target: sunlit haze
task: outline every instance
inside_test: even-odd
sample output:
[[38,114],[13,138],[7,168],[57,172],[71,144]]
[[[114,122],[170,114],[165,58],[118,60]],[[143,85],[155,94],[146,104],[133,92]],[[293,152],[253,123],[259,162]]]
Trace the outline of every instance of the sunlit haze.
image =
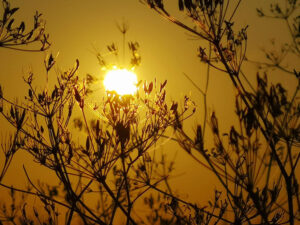
[[[165,223],[197,224],[189,221],[193,217],[202,218],[202,223],[223,224],[232,224],[237,221],[246,224],[272,223],[272,218],[282,214],[284,218],[276,223],[288,223],[288,198],[284,176],[278,177],[280,170],[276,160],[286,167],[286,177],[293,191],[291,196],[295,215],[299,218],[300,203],[295,188],[300,178],[299,145],[285,144],[286,138],[279,139],[278,135],[291,136],[293,141],[298,138],[297,117],[293,120],[289,117],[297,114],[297,105],[292,106],[291,99],[298,104],[300,98],[298,83],[300,45],[296,48],[298,30],[293,19],[273,19],[269,16],[271,4],[276,14],[276,3],[284,4],[290,0],[256,0],[198,1],[176,0],[88,0],[3,0],[0,8],[0,223],[6,215],[9,220],[2,224],[21,224],[22,220],[11,221],[12,215],[22,215],[25,208],[29,219],[39,223],[35,214],[37,209],[42,224],[48,221],[48,207],[57,219],[56,224],[84,224],[84,220],[91,224],[143,224],[147,225]],[[39,52],[42,40],[22,46],[26,51],[18,51],[2,46],[7,34],[5,30],[11,26],[11,33],[15,36],[23,30],[30,37],[34,19],[41,12],[41,34],[49,37],[50,47],[47,51]],[[217,2],[230,3],[220,18],[209,16],[204,12],[197,18],[187,7],[190,2],[208,2],[213,5]],[[4,11],[2,6],[10,1],[11,9],[7,13],[7,23],[3,24]],[[163,8],[157,11],[146,2],[155,4],[164,3]],[[272,213],[260,220],[257,215],[261,212]],[[171,14],[170,22],[162,15],[165,10]],[[240,204],[244,208],[232,210],[233,204]],[[288,149],[291,158],[284,156],[284,149]],[[292,15],[300,16],[300,6]],[[279,195],[278,203],[272,198]],[[207,42],[206,35],[214,40]],[[288,165],[289,161],[293,161],[295,166]],[[24,191],[12,192],[13,188]],[[130,214],[136,223],[130,221]],[[239,186],[234,185],[236,178]],[[219,15],[219,8],[214,11]],[[260,132],[257,127],[265,130]]]
[[118,68],[108,71],[104,79],[103,83],[107,91],[114,91],[118,93],[120,95],[132,95],[136,92],[137,88],[136,86],[137,82],[137,77],[135,73],[126,69],[116,69]]

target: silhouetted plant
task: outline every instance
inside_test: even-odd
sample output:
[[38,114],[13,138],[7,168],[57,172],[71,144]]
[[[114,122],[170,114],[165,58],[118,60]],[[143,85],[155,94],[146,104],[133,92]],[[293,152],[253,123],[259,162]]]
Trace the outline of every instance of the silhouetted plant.
[[[26,29],[25,22],[23,21],[18,25],[16,25],[15,18],[14,19],[15,13],[20,9],[16,7],[14,8],[10,7],[10,2],[6,0],[2,0],[2,17],[0,21],[0,47],[7,48],[15,50],[28,51],[43,51],[49,48],[50,44],[48,38],[49,40],[49,35],[45,33],[45,26],[43,21],[41,17],[43,15],[37,12],[34,16],[33,28],[29,29],[30,30]],[[35,43],[36,42],[41,42],[41,47],[28,48],[27,45]]]
[[[226,204],[225,208],[233,219],[230,223],[237,224],[247,223],[276,224],[288,223],[293,225],[295,220],[299,220],[299,200],[298,183],[296,172],[298,161],[300,156],[298,152],[299,142],[299,97],[298,93],[300,85],[299,73],[283,66],[282,62],[289,52],[299,57],[299,16],[295,14],[299,6],[297,1],[284,1],[284,4],[272,3],[268,15],[261,9],[257,9],[259,16],[266,16],[285,20],[290,32],[292,42],[281,49],[280,55],[266,51],[266,57],[271,63],[257,63],[262,66],[273,67],[294,75],[298,84],[291,98],[287,94],[287,90],[279,83],[275,85],[268,85],[266,73],[263,77],[257,74],[257,86],[255,90],[241,69],[246,57],[247,41],[247,26],[236,32],[232,19],[241,1],[234,2],[226,1],[204,1],[178,0],[179,10],[184,12],[193,22],[195,26],[191,27],[178,20],[168,13],[164,6],[164,0],[146,0],[142,1],[165,18],[196,36],[207,41],[209,48],[199,47],[198,52],[199,59],[210,67],[223,72],[227,74],[237,91],[236,104],[236,112],[239,122],[238,126],[232,126],[229,132],[224,134],[219,130],[218,121],[214,111],[209,122],[214,137],[215,147],[210,149],[206,146],[205,135],[206,112],[203,124],[198,126],[195,138],[189,137],[182,126],[175,128],[179,136],[177,140],[181,147],[198,160],[196,154],[192,149],[201,154],[206,162],[205,167],[210,169],[215,174],[225,190],[224,200]],[[203,91],[192,81],[193,85],[206,97],[207,91]],[[232,13],[227,12],[229,8],[233,8]],[[207,220],[200,223],[207,224]],[[284,213],[289,215],[283,216]]]
[[[92,107],[86,103],[88,86],[86,80],[80,81],[77,75],[79,63],[77,60],[75,66],[68,71],[62,72],[58,75],[56,84],[51,88],[47,82],[44,89],[40,92],[34,85],[34,74],[30,72],[24,80],[28,87],[28,94],[23,102],[19,104],[9,101],[2,92],[1,96],[2,106],[1,114],[16,130],[16,138],[11,144],[12,148],[19,147],[32,155],[37,163],[55,172],[60,183],[59,187],[49,187],[47,191],[34,183],[24,167],[25,174],[33,190],[29,191],[21,190],[1,184],[1,186],[25,193],[37,196],[45,206],[46,212],[49,217],[45,224],[56,224],[58,215],[56,209],[57,205],[67,208],[65,219],[67,224],[73,223],[75,213],[84,224],[113,224],[117,215],[124,214],[128,224],[137,224],[132,212],[136,202],[145,194],[159,183],[168,179],[172,170],[171,166],[167,173],[159,173],[160,167],[165,165],[166,161],[160,164],[154,161],[154,156],[148,153],[149,148],[153,149],[167,129],[177,123],[194,113],[194,109],[188,112],[191,101],[186,97],[183,102],[184,106],[180,113],[177,109],[178,103],[168,103],[166,99],[166,81],[159,85],[155,82],[139,82],[139,91],[134,95],[125,95],[121,96],[114,92],[107,91],[105,96]],[[72,130],[73,112],[75,105],[81,112],[80,118],[74,118],[74,125],[80,129],[84,128],[86,135],[85,142],[77,143],[74,139]],[[128,47],[132,52],[131,66],[137,66],[139,62],[137,51],[138,45],[130,42]],[[55,63],[55,57],[49,55],[45,61],[45,69],[47,78]],[[94,208],[83,201],[88,193],[99,200],[98,207]],[[34,209],[34,219],[30,219],[23,213],[19,218],[26,223],[40,222],[39,213]],[[85,114],[92,112],[96,115],[90,118]],[[113,45],[107,49],[113,52]],[[11,222],[15,223],[15,218],[11,218]],[[98,54],[99,62],[103,61]],[[26,203],[22,203],[24,209]],[[96,194],[100,192],[100,197]]]
[[[7,0],[2,0],[2,10],[1,12],[2,18],[0,21],[0,48],[7,48],[15,50],[28,51],[44,51],[50,47],[49,39],[49,35],[45,33],[45,29],[44,24],[41,18],[42,14],[37,12],[34,16],[34,24],[32,30],[26,31],[24,21],[19,26],[15,26],[15,20],[14,15],[20,8],[11,8],[10,4]],[[15,118],[16,123],[17,131],[14,135],[9,135],[8,140],[1,145],[5,158],[4,164],[0,176],[0,183],[3,178],[10,164],[14,154],[20,147],[20,143],[24,141],[19,139],[19,132],[21,128],[24,121],[25,113],[25,109],[23,109],[12,107],[10,111],[11,116]],[[3,110],[3,94],[1,86],[0,89],[0,112],[4,111]],[[33,46],[31,45],[37,42],[41,42],[42,46],[38,49],[35,47],[29,48],[28,45]]]
[[[160,84],[156,82],[139,82],[137,94],[120,96],[115,92],[107,91],[102,99],[91,104],[89,98],[93,77],[89,75],[82,82],[78,76],[79,61],[68,71],[59,72],[56,83],[52,87],[47,78],[44,89],[38,91],[33,82],[35,75],[31,72],[24,80],[28,87],[28,94],[24,102],[19,103],[8,100],[0,89],[0,113],[15,128],[15,132],[3,146],[4,164],[0,177],[0,185],[10,190],[11,201],[10,208],[5,203],[0,207],[0,223],[25,224],[57,224],[64,219],[66,224],[80,223],[87,224],[115,224],[118,216],[122,215],[127,224],[261,224],[295,224],[300,218],[299,186],[297,176],[297,167],[300,156],[299,149],[299,72],[282,64],[287,52],[299,57],[299,16],[294,17],[300,4],[295,0],[286,0],[285,8],[278,4],[272,4],[269,14],[258,8],[258,15],[279,18],[286,20],[293,42],[285,45],[279,56],[266,50],[266,57],[271,63],[255,62],[262,68],[276,68],[294,76],[298,85],[290,97],[282,84],[268,84],[267,70],[263,77],[258,72],[256,89],[248,80],[246,75],[242,70],[242,65],[246,58],[247,40],[247,26],[236,33],[232,19],[242,1],[216,0],[178,0],[179,10],[184,12],[195,23],[195,27],[191,27],[176,19],[165,9],[163,0],[140,0],[162,16],[198,37],[207,41],[208,47],[201,46],[198,50],[198,58],[208,66],[206,83],[204,91],[187,75],[186,76],[204,97],[204,115],[203,122],[197,125],[195,136],[191,137],[186,131],[185,119],[194,114],[195,110],[194,103],[186,96],[182,103],[166,101],[166,81]],[[165,155],[158,156],[155,150],[161,139],[168,137],[170,127],[176,133],[175,138],[171,138],[196,161],[213,172],[222,186],[222,190],[215,190],[213,199],[203,206],[184,200],[172,190],[169,180],[174,168],[174,160],[168,161]],[[236,92],[235,111],[238,122],[230,127],[229,131],[225,133],[219,129],[219,122],[214,111],[208,119],[207,110],[207,102],[208,78],[212,68],[224,72],[232,82]],[[31,154],[36,162],[54,172],[59,182],[56,186],[33,182],[24,166],[24,172],[30,187],[24,190],[5,185],[2,181],[14,154],[20,148]],[[32,206],[30,210],[33,214],[29,216],[27,204],[23,197],[17,205],[15,192],[38,197],[45,210],[44,214]],[[140,64],[141,58],[138,53],[139,43],[129,42],[128,46],[132,57],[129,66],[134,67]],[[150,210],[148,215],[136,215],[135,210],[141,197]],[[45,61],[46,78],[51,73],[56,62],[55,56],[49,55]],[[207,146],[206,133],[206,123],[210,126],[214,140],[214,147]],[[111,68],[101,54],[96,54],[101,67]],[[118,48],[114,43],[108,46],[109,52],[118,57]],[[124,47],[127,26],[118,26],[123,35]],[[85,137],[77,141],[74,126],[81,131],[80,135]],[[16,10],[11,10],[7,1],[3,1],[8,10],[7,15],[12,15]],[[38,36],[44,38],[42,50],[48,45],[47,36]],[[87,203],[92,198],[96,199],[98,205],[94,206]],[[21,43],[27,35],[23,34],[16,43]],[[74,115],[75,106],[80,112],[80,117]],[[61,212],[66,212],[64,218],[60,219]],[[17,31],[23,33],[24,29],[23,25]],[[233,7],[233,11],[229,14],[229,7]]]

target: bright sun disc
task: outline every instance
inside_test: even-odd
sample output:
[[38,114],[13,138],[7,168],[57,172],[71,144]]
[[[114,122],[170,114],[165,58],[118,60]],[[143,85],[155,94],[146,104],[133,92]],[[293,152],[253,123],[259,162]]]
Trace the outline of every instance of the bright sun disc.
[[108,71],[105,77],[103,82],[106,90],[109,91],[115,91],[120,95],[133,95],[137,90],[137,86],[136,88],[137,82],[137,78],[136,74],[131,71],[129,71],[125,69],[115,69]]

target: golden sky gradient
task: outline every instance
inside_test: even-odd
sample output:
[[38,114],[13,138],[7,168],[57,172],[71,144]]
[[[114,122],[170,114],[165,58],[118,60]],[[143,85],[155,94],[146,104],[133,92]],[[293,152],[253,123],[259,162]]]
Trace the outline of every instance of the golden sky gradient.
[[[31,24],[33,15],[37,9],[46,21],[46,30],[50,35],[51,48],[47,52],[55,55],[59,53],[57,60],[57,69],[66,69],[71,68],[77,58],[80,62],[79,77],[89,73],[102,80],[104,75],[97,62],[95,48],[101,52],[107,52],[106,46],[114,42],[121,48],[122,44],[122,35],[118,30],[116,24],[125,21],[129,24],[129,30],[125,40],[139,42],[142,61],[141,65],[136,71],[139,79],[152,81],[155,77],[160,82],[168,80],[169,99],[182,99],[184,95],[190,95],[198,107],[196,115],[190,119],[191,133],[195,130],[196,121],[202,122],[202,97],[182,73],[188,74],[200,87],[204,87],[206,66],[196,57],[198,47],[205,44],[202,40],[188,40],[192,38],[186,32],[162,18],[137,0],[13,0],[11,5],[20,7],[17,18],[26,22],[28,26]],[[38,53],[19,52],[6,49],[0,49],[0,82],[6,95],[13,99],[17,97],[21,100],[27,91],[22,78],[30,68],[36,75],[36,84],[44,84],[43,62],[46,52]],[[280,21],[257,18],[256,7],[263,7],[267,5],[260,0],[244,0],[241,5],[235,17],[235,26],[239,27],[249,25],[248,31],[249,43],[247,56],[252,59],[260,60],[265,58],[259,49],[268,45],[271,38],[281,41],[289,40],[288,36],[284,35],[286,27]],[[213,190],[204,188],[214,187],[215,178],[183,152],[178,149],[174,143],[168,142],[162,148],[164,152],[172,154],[177,153],[177,162],[176,167],[179,171],[173,181],[180,193],[189,198],[199,200],[208,195],[206,191],[211,191],[210,196],[213,197]],[[234,93],[231,82],[226,75],[212,70],[210,78],[208,97],[208,106],[209,112],[215,110],[219,118],[221,129],[227,132],[234,120],[231,115],[233,114]],[[24,161],[22,152],[15,160],[9,171],[16,178],[23,177],[22,163],[32,170],[36,167],[28,160]],[[283,78],[281,73],[271,72],[273,80],[282,82],[292,90],[295,86],[293,80],[288,77]],[[168,0],[166,7],[178,17],[189,23],[185,16],[178,13],[176,0]],[[251,81],[255,81],[257,69],[253,64],[245,63],[244,69]],[[1,118],[0,123],[0,130],[2,137],[8,129]],[[44,169],[37,172],[36,177],[43,177]],[[4,179],[4,183],[17,181]],[[99,89],[103,90],[102,81],[99,85]]]
[[[100,71],[95,54],[95,48],[101,52],[106,52],[106,45],[114,42],[122,47],[122,36],[115,25],[125,20],[130,28],[126,39],[132,41],[138,41],[141,47],[142,65],[137,70],[140,79],[151,80],[155,77],[159,80],[169,79],[168,84],[171,96],[175,97],[191,92],[197,99],[197,93],[191,86],[189,81],[183,77],[183,73],[188,74],[193,80],[201,85],[205,67],[196,56],[198,47],[205,42],[198,40],[191,40],[187,33],[159,16],[153,11],[136,0],[90,0],[86,1],[76,0],[56,0],[50,1],[28,0],[24,1],[16,0],[11,3],[20,7],[18,17],[29,25],[36,10],[43,13],[43,17],[46,21],[46,29],[49,34],[52,45],[49,51],[55,55],[59,53],[57,67],[64,69],[70,68],[78,57],[80,64],[80,75],[89,73],[99,77],[103,76]],[[268,44],[271,37],[281,41],[285,39],[284,35],[285,26],[280,22],[268,19],[261,19],[257,17],[255,8],[267,5],[257,0],[243,1],[236,16],[235,26],[239,27],[249,25],[248,33],[249,39],[248,57],[253,59],[262,58],[259,49]],[[22,77],[30,67],[37,74],[42,71],[43,59],[46,53],[25,53],[2,49],[0,55],[2,72],[0,82],[9,94],[9,87],[22,85]],[[221,90],[231,85],[227,77],[213,71],[215,75],[211,76],[210,88],[211,106],[216,107],[221,103],[217,100],[229,92]],[[167,1],[167,9],[185,20],[183,15],[178,13],[176,1]],[[22,88],[17,88],[12,93],[22,95]],[[251,70],[249,77],[254,75],[256,70]],[[173,94],[171,90],[176,90]]]

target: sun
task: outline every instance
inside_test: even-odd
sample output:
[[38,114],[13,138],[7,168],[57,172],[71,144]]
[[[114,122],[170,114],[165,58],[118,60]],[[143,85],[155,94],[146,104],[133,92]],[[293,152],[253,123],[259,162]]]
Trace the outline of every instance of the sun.
[[121,69],[115,68],[107,72],[103,82],[106,90],[109,91],[114,91],[118,93],[120,95],[133,95],[137,90],[137,75],[132,71],[130,71],[126,69]]

